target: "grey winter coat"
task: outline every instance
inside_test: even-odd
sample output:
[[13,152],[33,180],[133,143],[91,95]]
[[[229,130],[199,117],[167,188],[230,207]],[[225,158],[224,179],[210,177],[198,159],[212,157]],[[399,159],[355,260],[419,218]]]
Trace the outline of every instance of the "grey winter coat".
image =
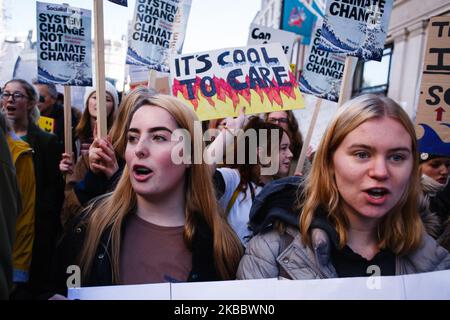
[[[252,238],[240,263],[237,274],[237,279],[252,279],[280,277],[280,275],[287,274],[289,278],[296,280],[309,279],[334,278],[338,276],[334,267],[331,262],[331,248],[332,244],[327,234],[324,230],[317,228],[311,230],[311,236],[314,250],[304,245],[298,229],[288,225],[286,232],[294,238],[289,245],[284,246],[285,237],[281,236],[278,231],[273,229],[265,233],[261,233]],[[401,275],[450,269],[450,253],[438,245],[432,237],[424,233],[421,245],[415,252],[404,257],[396,257],[396,274]]]

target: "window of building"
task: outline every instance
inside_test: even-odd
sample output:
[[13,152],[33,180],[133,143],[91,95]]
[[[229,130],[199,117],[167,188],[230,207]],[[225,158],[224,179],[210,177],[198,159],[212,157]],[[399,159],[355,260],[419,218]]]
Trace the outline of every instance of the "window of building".
[[391,45],[384,48],[383,55],[381,62],[375,61],[367,61],[359,60],[356,67],[353,84],[353,96],[355,96],[364,93],[374,93],[387,94],[389,87],[389,80],[391,61],[393,50],[393,46]]

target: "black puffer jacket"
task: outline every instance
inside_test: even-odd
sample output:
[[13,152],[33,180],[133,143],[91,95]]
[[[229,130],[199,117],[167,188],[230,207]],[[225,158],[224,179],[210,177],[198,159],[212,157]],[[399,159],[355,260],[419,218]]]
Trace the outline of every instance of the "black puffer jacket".
[[272,225],[276,220],[280,220],[290,225],[298,228],[299,224],[299,220],[298,209],[296,209],[298,201],[298,191],[304,179],[298,176],[290,176],[288,177],[275,180],[266,185],[256,197],[251,208],[249,216],[249,226],[253,233],[257,234],[272,227]]

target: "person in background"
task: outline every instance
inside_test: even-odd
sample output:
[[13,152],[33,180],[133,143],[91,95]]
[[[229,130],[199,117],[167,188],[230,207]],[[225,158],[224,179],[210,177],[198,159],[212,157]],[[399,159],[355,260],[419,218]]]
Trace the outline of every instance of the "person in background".
[[37,93],[32,85],[23,79],[12,79],[5,84],[2,95],[3,108],[15,134],[30,145],[33,150],[33,161],[36,185],[35,216],[35,239],[33,243],[33,250],[29,281],[32,294],[39,292],[48,279],[51,260],[56,244],[56,240],[61,230],[60,219],[60,212],[63,199],[63,181],[58,167],[60,152],[60,147],[56,135],[45,132],[38,127],[35,122],[38,118],[39,111],[36,106],[38,99]]
[[60,164],[60,170],[73,176],[78,176],[79,180],[71,179],[69,188],[66,188],[66,197],[63,208],[62,217],[63,226],[81,211],[82,208],[91,200],[96,197],[113,190],[121,175],[125,164],[124,157],[124,153],[126,145],[126,132],[127,120],[135,105],[139,105],[141,100],[149,99],[156,94],[154,90],[143,87],[138,87],[126,96],[118,112],[107,138],[96,138],[89,148],[89,152],[85,157],[86,167],[83,167],[84,176],[77,174],[72,174],[75,170],[71,161],[66,154]]
[[[234,146],[234,160],[232,164],[225,162],[225,166],[215,169],[216,160],[211,167],[219,200],[219,204],[233,229],[240,238],[243,245],[247,245],[252,234],[248,226],[250,208],[256,196],[260,191],[263,185],[275,179],[287,176],[289,171],[292,154],[290,150],[290,140],[288,134],[281,127],[265,122],[258,117],[252,117],[245,126],[243,135],[237,138],[237,142]],[[243,112],[237,119],[227,119],[227,124],[209,148],[224,148],[223,155],[231,145],[231,141],[235,141],[234,135],[230,134],[232,130],[238,129],[243,125],[244,117]],[[215,159],[222,159],[221,154],[216,152]],[[261,134],[264,130],[267,135],[265,140]],[[255,142],[250,138],[254,132]],[[244,159],[239,159],[244,153]],[[224,144],[225,139],[230,141]],[[274,134],[277,140],[274,142]],[[268,170],[269,167],[275,170]]]
[[[450,254],[425,232],[418,210],[418,199],[420,195],[419,164],[414,126],[406,113],[399,105],[389,98],[369,94],[360,96],[345,103],[329,125],[318,148],[310,173],[301,189],[301,206],[298,227],[288,224],[283,228],[265,228],[250,241],[237,273],[237,279],[273,278],[278,277],[299,280],[344,277],[358,277],[372,275],[374,265],[382,276],[398,275],[450,269]],[[381,134],[388,131],[389,135]]]
[[[86,91],[84,97],[84,110],[80,120],[75,130],[77,142],[77,151],[78,153],[76,157],[78,160],[78,157],[88,153],[89,148],[94,139],[94,133],[96,129],[97,117],[97,107],[95,87],[89,87]],[[110,82],[106,81],[105,83],[106,93],[107,124],[108,132],[112,125],[119,105],[119,97],[116,89]]]
[[444,240],[446,237],[444,233],[448,234],[450,231],[450,199],[449,194],[446,189],[449,183],[450,167],[450,157],[439,154],[432,154],[425,152],[420,152],[420,162],[421,182],[424,197],[421,206],[421,211],[422,217],[427,228],[428,233],[438,240],[439,244],[440,243],[448,249],[450,248],[448,242]]
[[[58,92],[54,84],[45,84],[34,81],[33,83],[39,94],[39,99],[37,105],[40,111],[40,115],[46,117],[54,119],[54,129],[53,133],[55,133],[61,146],[64,146],[65,141],[64,138],[64,109],[63,105],[58,103]],[[72,130],[74,133],[74,129],[77,125],[80,119],[79,116],[79,112],[73,111],[78,109],[72,108]],[[75,139],[73,139],[73,146],[75,146]]]
[[33,165],[32,150],[28,144],[16,136],[12,130],[3,112],[0,110],[0,129],[6,136],[8,145],[15,168],[22,201],[22,210],[17,218],[16,225],[15,241],[13,251],[13,260],[14,272],[13,276],[14,288],[10,299],[26,299],[31,297],[28,289],[29,273],[31,264],[32,252],[35,229],[35,199],[36,187],[34,169]]
[[[70,231],[62,241],[56,257],[54,287],[57,293],[52,299],[57,299],[66,294],[67,265],[81,265],[82,286],[89,286],[190,281],[209,281],[233,279],[243,251],[239,241],[224,219],[219,215],[208,164],[174,163],[171,153],[180,143],[170,138],[177,129],[185,129],[194,138],[194,122],[197,118],[194,112],[175,98],[163,95],[157,95],[148,99],[138,99],[127,120],[125,157],[126,163],[123,174],[114,191],[99,198],[75,221]],[[194,146],[203,142],[192,139],[189,146],[193,154]]]
[[[292,110],[287,110],[283,111],[276,111],[265,114],[265,119],[267,122],[275,124],[283,128],[288,134],[290,138],[291,142],[290,148],[293,154],[293,160],[289,171],[289,175],[294,175],[297,164],[303,145],[303,139],[300,130],[298,122]],[[305,174],[309,171],[310,163],[306,162],[302,173]]]

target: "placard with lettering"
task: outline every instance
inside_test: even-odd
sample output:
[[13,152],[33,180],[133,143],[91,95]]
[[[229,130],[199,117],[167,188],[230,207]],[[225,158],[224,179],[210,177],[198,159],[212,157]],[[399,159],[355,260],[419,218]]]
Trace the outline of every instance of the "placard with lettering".
[[77,86],[92,86],[91,18],[91,11],[64,5],[37,2],[37,38],[38,72],[38,81],[42,83],[48,83]]

